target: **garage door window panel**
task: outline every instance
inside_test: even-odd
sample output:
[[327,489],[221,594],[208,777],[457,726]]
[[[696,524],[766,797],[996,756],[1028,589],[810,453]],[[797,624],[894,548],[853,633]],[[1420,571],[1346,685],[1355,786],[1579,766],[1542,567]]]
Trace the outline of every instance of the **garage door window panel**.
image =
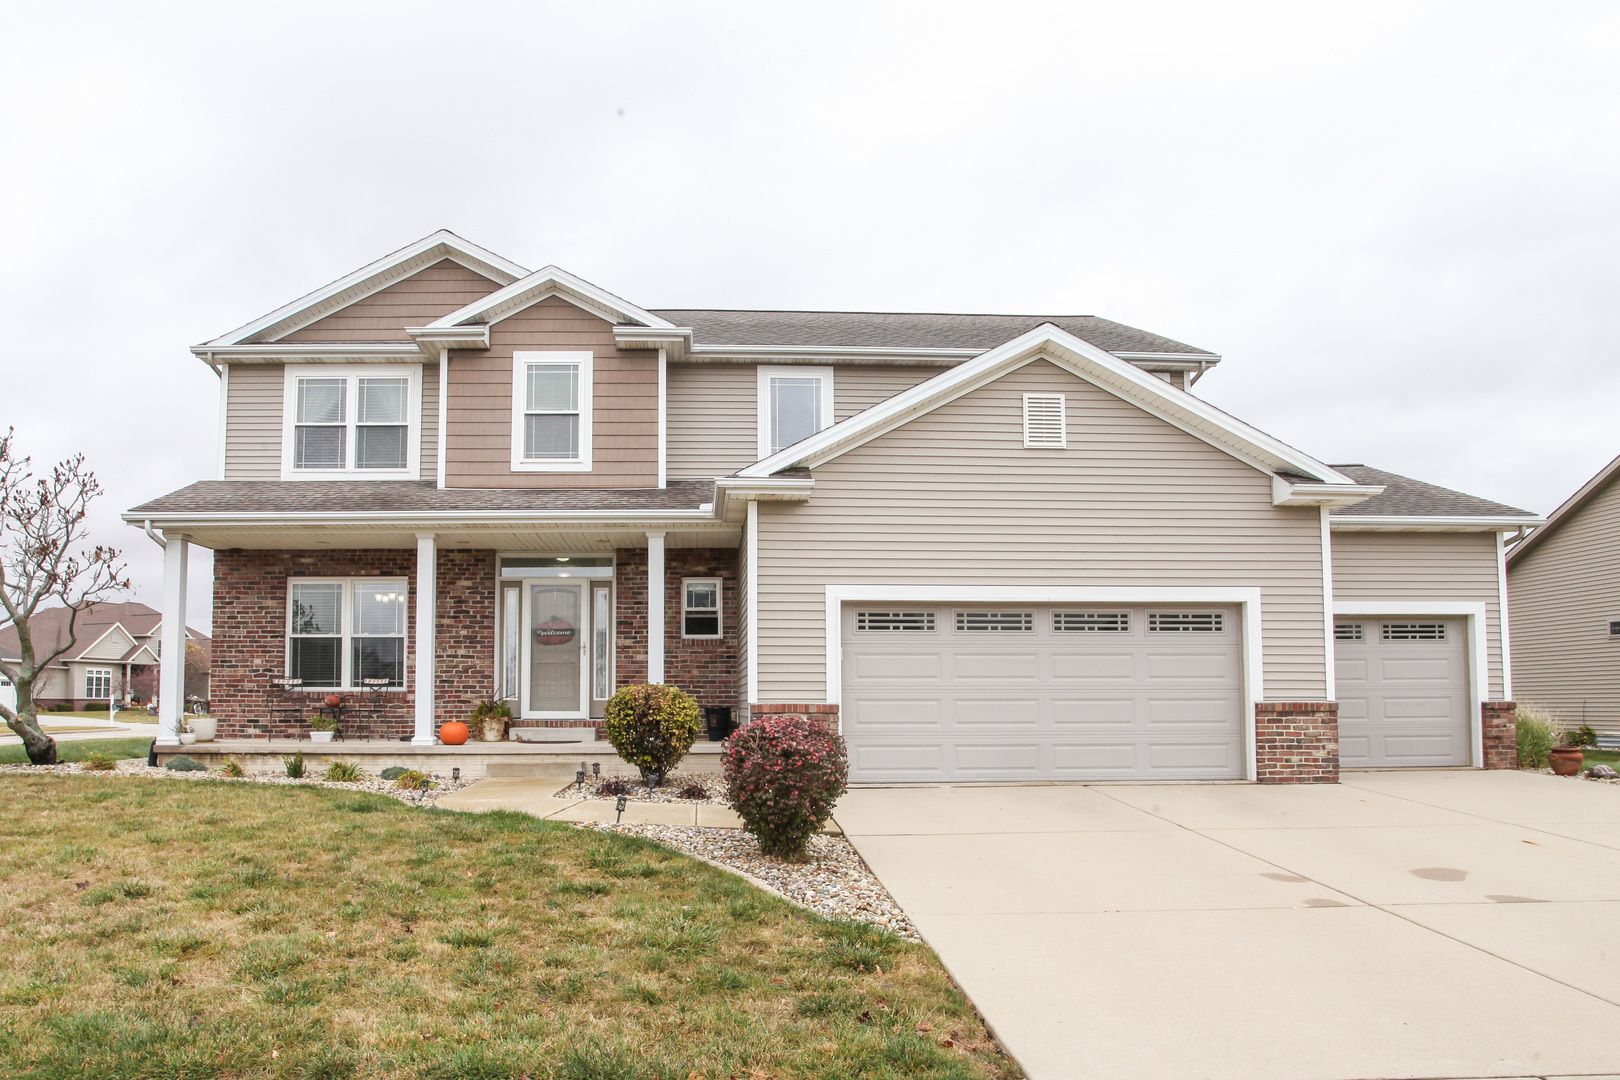
[[1090,612],[1057,610],[1052,613],[1052,628],[1055,633],[1129,633],[1131,629],[1130,612]]
[[955,628],[958,633],[1033,633],[1035,626],[1034,611],[956,611],[955,616]]

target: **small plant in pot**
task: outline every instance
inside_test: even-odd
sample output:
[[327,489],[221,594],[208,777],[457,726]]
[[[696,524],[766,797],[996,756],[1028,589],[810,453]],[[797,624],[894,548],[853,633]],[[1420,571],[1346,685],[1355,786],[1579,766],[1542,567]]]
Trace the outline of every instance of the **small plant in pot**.
[[701,729],[700,713],[696,701],[689,695],[674,686],[648,684],[623,687],[608,701],[605,710],[605,735],[621,758],[639,769],[643,782],[650,787],[660,785],[665,775],[677,765],[690,749]]
[[471,714],[469,725],[473,730],[481,732],[483,741],[492,742],[502,741],[506,738],[508,726],[513,718],[511,706],[505,701],[493,699],[485,699],[478,702]]
[[335,719],[321,715],[314,715],[308,718],[308,723],[311,729],[310,737],[313,742],[322,743],[331,742],[338,724]]

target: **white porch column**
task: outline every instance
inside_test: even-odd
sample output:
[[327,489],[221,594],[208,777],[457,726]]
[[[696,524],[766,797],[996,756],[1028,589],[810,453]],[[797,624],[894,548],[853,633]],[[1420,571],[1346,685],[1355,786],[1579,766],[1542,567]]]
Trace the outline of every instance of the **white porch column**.
[[653,684],[662,684],[665,680],[665,532],[648,532],[647,579],[647,682]]
[[189,544],[185,534],[165,533],[162,623],[160,639],[159,730],[156,743],[161,746],[178,746],[180,721],[185,707],[185,678],[188,556]]
[[436,596],[436,533],[417,533],[415,676],[415,701],[413,745],[436,745],[435,704]]

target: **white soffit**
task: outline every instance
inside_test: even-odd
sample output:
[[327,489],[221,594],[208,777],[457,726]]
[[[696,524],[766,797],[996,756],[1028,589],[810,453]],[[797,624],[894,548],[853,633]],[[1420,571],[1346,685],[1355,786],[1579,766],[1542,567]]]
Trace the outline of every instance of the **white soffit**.
[[193,348],[199,355],[224,346],[269,341],[292,332],[447,258],[504,286],[529,274],[525,268],[446,230],[439,230],[226,334]]
[[1036,360],[1045,359],[1264,472],[1283,471],[1317,477],[1325,483],[1352,489],[1360,487],[1352,478],[1122,359],[1048,323],[897,395],[735,474],[741,477],[764,477],[793,466],[815,467]]
[[547,266],[429,324],[428,329],[449,328],[467,324],[492,324],[551,296],[556,295],[613,323],[629,322],[670,331],[678,329],[671,323],[556,266]]

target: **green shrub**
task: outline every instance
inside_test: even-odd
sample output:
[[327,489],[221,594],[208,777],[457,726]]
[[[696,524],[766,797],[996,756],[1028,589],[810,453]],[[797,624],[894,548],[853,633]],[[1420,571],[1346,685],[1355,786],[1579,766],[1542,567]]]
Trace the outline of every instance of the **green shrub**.
[[304,778],[305,772],[304,753],[300,750],[290,757],[282,758],[287,777],[294,779]]
[[317,714],[309,717],[307,722],[312,731],[335,731],[338,725],[336,719],[332,717]]
[[358,782],[366,779],[368,774],[356,763],[338,760],[332,760],[323,774],[323,779],[330,782]]
[[379,775],[382,780],[395,780],[410,770],[402,766],[391,766],[382,770]]
[[726,741],[722,754],[728,804],[737,812],[765,854],[790,859],[803,859],[810,838],[829,821],[835,802],[846,789],[848,765],[844,741],[824,722],[791,716],[767,717],[746,726]]
[[1569,747],[1596,747],[1597,734],[1591,726],[1583,724],[1577,727],[1567,729],[1562,732],[1560,740],[1562,745]]
[[1520,705],[1516,712],[1518,763],[1521,768],[1538,769],[1548,767],[1549,753],[1556,740],[1556,732],[1550,716],[1545,710],[1529,705]]
[[623,687],[608,701],[605,711],[605,735],[621,758],[639,769],[643,780],[650,785],[661,783],[662,779],[689,751],[701,728],[699,708],[691,696],[673,686],[645,684]]
[[228,759],[222,767],[220,771],[222,776],[234,778],[244,778],[248,775],[240,762],[234,759]]
[[164,767],[169,770],[178,771],[207,771],[207,766],[185,755],[179,755],[167,763]]
[[81,710],[77,711],[86,712],[108,712],[108,703],[105,701],[87,701]]
[[432,781],[427,774],[416,770],[404,770],[394,778],[394,787],[403,790],[427,790],[434,786]]
[[83,766],[86,770],[101,771],[107,771],[115,768],[116,760],[109,755],[99,751],[89,751],[82,760]]

